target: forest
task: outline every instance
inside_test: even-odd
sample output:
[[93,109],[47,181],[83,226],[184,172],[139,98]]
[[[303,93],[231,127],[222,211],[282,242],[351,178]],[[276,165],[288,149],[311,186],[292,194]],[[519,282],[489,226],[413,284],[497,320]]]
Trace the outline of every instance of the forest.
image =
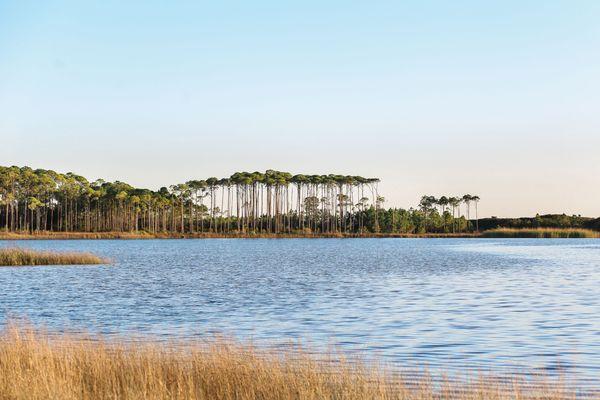
[[547,228],[562,229],[584,229],[600,231],[600,218],[595,218],[585,217],[578,215],[554,214],[538,215],[534,217],[504,218],[493,217],[480,219],[478,223],[481,230],[491,230],[500,228],[525,229],[543,229]]
[[270,234],[334,234],[401,233],[405,234],[470,232],[479,230],[477,214],[478,196],[423,196],[417,207],[406,209],[384,207],[385,199],[378,191],[379,178],[341,175],[293,175],[287,172],[268,170],[264,172],[237,172],[226,178],[211,177],[163,187],[156,191],[137,188],[121,181],[109,182],[99,179],[92,181],[73,173],[60,173],[50,170],[12,166],[0,168],[0,229],[11,232],[145,232],[237,234],[265,233]]

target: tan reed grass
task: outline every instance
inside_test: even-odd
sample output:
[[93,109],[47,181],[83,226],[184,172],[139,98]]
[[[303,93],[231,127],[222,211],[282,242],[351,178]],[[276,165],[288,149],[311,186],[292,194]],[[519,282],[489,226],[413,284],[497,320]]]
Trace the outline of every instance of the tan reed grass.
[[90,253],[73,252],[44,251],[13,247],[11,248],[4,248],[0,249],[0,266],[29,266],[52,265],[78,265],[101,264],[108,263],[108,260],[102,258]]
[[463,382],[448,381],[436,382],[430,376],[407,380],[378,366],[363,362],[352,362],[333,355],[327,363],[309,355],[298,348],[277,351],[261,349],[225,340],[163,344],[150,341],[124,342],[64,334],[50,335],[11,324],[0,336],[0,398],[21,400],[54,399],[120,399],[124,400],[193,399],[285,400],[290,399],[401,399],[412,400],[455,399],[465,400],[544,399],[549,400],[574,399],[575,395],[558,382],[544,380],[534,383],[520,379],[502,380],[482,377]]
[[563,228],[536,228],[526,229],[504,228],[499,228],[482,232],[482,237],[501,238],[596,238],[600,237],[600,232],[585,229]]

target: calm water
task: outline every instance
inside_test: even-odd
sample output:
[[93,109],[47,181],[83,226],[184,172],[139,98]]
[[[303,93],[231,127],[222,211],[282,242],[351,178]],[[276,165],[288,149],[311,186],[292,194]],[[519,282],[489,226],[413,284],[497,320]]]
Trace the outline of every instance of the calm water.
[[417,365],[454,371],[513,369],[542,370],[548,373],[560,372],[597,387],[600,374],[600,240],[476,239],[331,239],[232,240],[204,240],[92,241],[52,241],[0,242],[0,246],[18,245],[32,248],[92,251],[115,260],[112,266],[0,268],[0,307],[2,322],[12,315],[28,317],[31,321],[58,329],[64,327],[85,329],[106,334],[148,334],[162,338],[198,336],[219,332],[274,344],[300,338],[318,348],[335,345],[344,350],[377,357],[403,367]]

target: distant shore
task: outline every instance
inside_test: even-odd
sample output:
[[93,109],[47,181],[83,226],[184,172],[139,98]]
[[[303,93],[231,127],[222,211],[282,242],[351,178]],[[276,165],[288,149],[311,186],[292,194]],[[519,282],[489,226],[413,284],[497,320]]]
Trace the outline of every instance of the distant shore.
[[113,239],[133,240],[154,239],[211,239],[215,238],[232,239],[258,239],[309,238],[465,238],[480,237],[482,233],[459,233],[455,234],[449,233],[402,234],[398,233],[367,233],[363,234],[345,233],[331,233],[327,234],[317,233],[313,234],[307,233],[281,233],[277,234],[269,233],[183,233],[160,232],[158,233],[140,232],[47,232],[36,232],[32,233],[26,232],[0,232],[0,240],[90,240]]
[[208,239],[217,238],[230,239],[234,238],[247,239],[316,238],[600,238],[600,232],[584,229],[539,228],[523,229],[498,228],[480,232],[464,233],[367,233],[360,234],[354,233],[281,233],[277,234],[269,233],[216,233],[212,232],[196,233],[181,233],[163,232],[153,233],[141,231],[135,232],[54,232],[48,231],[32,232],[0,232],[0,240],[82,240],[121,239],[128,240],[151,239]]

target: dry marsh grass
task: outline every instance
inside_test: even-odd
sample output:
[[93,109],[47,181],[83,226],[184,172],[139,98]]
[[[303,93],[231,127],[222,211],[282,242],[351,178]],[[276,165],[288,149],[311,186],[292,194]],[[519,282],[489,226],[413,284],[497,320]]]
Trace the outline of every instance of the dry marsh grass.
[[33,232],[25,231],[20,232],[4,231],[0,231],[0,240],[44,240],[97,239],[146,239],[180,237],[180,236],[161,234],[151,234],[143,231],[133,232],[73,232],[51,231],[37,231]]
[[328,362],[318,361],[300,350],[278,351],[258,350],[254,347],[221,340],[164,344],[145,342],[120,343],[96,338],[92,340],[70,335],[47,335],[33,330],[12,325],[6,328],[0,336],[0,399],[121,399],[126,400],[157,399],[237,399],[241,400],[330,399],[409,399],[413,400],[454,399],[468,400],[539,399],[553,400],[576,398],[574,394],[560,384],[544,381],[537,383],[521,380],[500,380],[481,378],[462,383],[446,381],[435,384],[429,377],[406,381],[396,374],[387,373],[384,369],[364,363],[349,362],[335,356]]
[[596,238],[600,237],[600,232],[584,229],[573,229],[543,228],[522,229],[504,228],[499,228],[486,231],[482,233],[482,237],[501,238]]
[[0,240],[78,240],[82,239],[91,240],[103,240],[122,239],[127,240],[150,239],[195,239],[232,238],[249,239],[253,238],[260,239],[299,238],[413,238],[462,238],[479,237],[478,233],[424,233],[420,234],[410,233],[338,233],[313,233],[301,231],[288,233],[263,233],[241,232],[219,233],[208,232],[200,233],[184,233],[162,232],[151,233],[142,231],[132,232],[54,232],[48,231],[32,232],[8,232],[0,231]]
[[18,248],[2,248],[0,251],[0,266],[30,266],[53,265],[76,265],[101,264],[108,263],[108,260],[102,258],[90,253],[72,252],[43,251],[30,249]]

